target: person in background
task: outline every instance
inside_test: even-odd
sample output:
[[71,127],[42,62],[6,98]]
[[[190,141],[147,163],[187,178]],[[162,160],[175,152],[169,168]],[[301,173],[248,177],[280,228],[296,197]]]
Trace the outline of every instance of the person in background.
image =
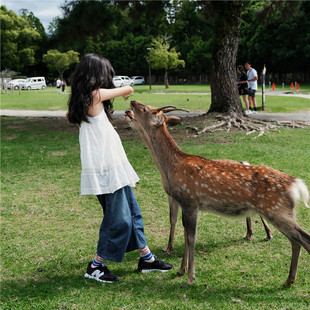
[[251,61],[247,61],[245,64],[245,68],[247,71],[248,83],[249,89],[249,93],[248,97],[249,101],[249,108],[251,109],[252,104],[254,109],[253,113],[257,113],[257,109],[255,95],[257,88],[257,82],[258,78],[257,71],[253,68],[252,67]]
[[132,87],[128,86],[117,88],[113,85],[114,70],[108,59],[96,54],[86,54],[76,67],[71,84],[71,94],[69,99],[67,117],[70,123],[79,124],[79,131],[80,153],[82,169],[81,176],[81,195],[95,195],[102,207],[104,214],[99,233],[99,238],[96,254],[93,261],[89,263],[84,277],[98,281],[111,283],[119,280],[107,267],[107,260],[121,263],[126,252],[138,249],[140,256],[138,264],[138,271],[145,273],[153,271],[167,272],[173,268],[171,264],[163,262],[153,255],[148,246],[146,241],[141,211],[131,188],[140,180],[127,158],[119,136],[110,121],[113,110],[112,99],[118,97],[126,98],[133,93]]
[[61,84],[62,92],[65,93],[65,89],[67,85],[66,86],[66,82],[64,78],[61,80]]
[[62,80],[61,82],[60,78],[59,76],[56,82],[56,84],[57,92],[60,93],[60,91]]
[[245,112],[247,115],[252,113],[249,108],[249,103],[247,98],[248,92],[248,84],[246,71],[242,65],[238,65],[237,68],[237,83],[238,87],[239,95],[242,96],[243,100],[245,104],[246,108]]

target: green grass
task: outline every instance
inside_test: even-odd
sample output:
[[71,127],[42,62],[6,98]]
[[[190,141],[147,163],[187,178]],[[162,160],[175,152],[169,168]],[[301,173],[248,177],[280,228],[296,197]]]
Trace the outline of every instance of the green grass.
[[[196,249],[196,282],[190,287],[181,287],[187,277],[178,277],[176,273],[181,262],[184,241],[181,220],[179,220],[176,233],[175,249],[170,256],[164,256],[160,250],[167,245],[169,229],[169,214],[166,195],[161,186],[159,174],[146,148],[137,134],[129,130],[125,122],[118,121],[116,125],[129,159],[141,180],[134,190],[143,213],[146,237],[153,253],[175,265],[175,270],[165,274],[135,274],[138,261],[138,252],[127,253],[123,263],[109,263],[109,268],[120,277],[121,282],[108,285],[89,280],[83,278],[87,264],[94,257],[102,213],[100,206],[95,197],[79,195],[80,164],[77,128],[60,119],[40,119],[1,117],[1,124],[1,287],[1,309],[194,309],[310,309],[310,270],[309,255],[303,250],[300,258],[297,282],[288,290],[282,286],[288,274],[290,259],[290,246],[288,240],[271,226],[275,239],[267,243],[262,241],[265,235],[260,219],[255,216],[253,242],[242,240],[245,230],[245,219],[228,219],[205,213],[200,213]],[[284,129],[279,133],[271,133],[256,140],[240,132],[207,134],[194,138],[186,131],[189,122],[186,118],[182,124],[172,129],[172,133],[179,145],[184,151],[212,158],[227,158],[237,160],[246,160],[254,164],[264,164],[304,179],[310,188],[310,172],[308,168],[310,160],[310,129]],[[310,212],[301,204],[297,211],[298,223],[310,233]]]
[[[161,85],[153,85],[151,92],[148,85],[134,87],[135,92],[130,98],[152,106],[174,105],[180,108],[186,108],[193,112],[205,112],[209,109],[211,102],[210,85],[173,85],[167,90]],[[48,87],[47,89],[43,90],[21,91],[21,95],[17,90],[12,93],[1,93],[1,109],[39,110],[66,110],[69,94],[58,94],[55,88]],[[271,113],[283,112],[288,113],[310,110],[310,100],[306,98],[291,97],[266,95],[265,108],[264,112]],[[114,102],[114,110],[125,110],[129,108],[128,101],[124,102],[122,98],[116,98]],[[262,101],[262,97],[257,94],[257,101],[258,109],[261,109]],[[71,89],[67,87],[68,93]]]

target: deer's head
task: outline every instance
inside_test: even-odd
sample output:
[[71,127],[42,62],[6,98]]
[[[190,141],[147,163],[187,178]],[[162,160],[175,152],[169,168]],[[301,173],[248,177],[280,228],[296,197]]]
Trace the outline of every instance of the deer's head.
[[125,120],[128,121],[130,126],[135,130],[141,133],[149,132],[161,126],[172,126],[176,125],[182,121],[182,118],[177,116],[167,116],[163,114],[169,112],[178,110],[179,111],[183,111],[190,112],[187,110],[178,108],[174,106],[166,106],[159,108],[153,107],[140,103],[136,101],[131,101],[130,106],[131,110],[125,112]]

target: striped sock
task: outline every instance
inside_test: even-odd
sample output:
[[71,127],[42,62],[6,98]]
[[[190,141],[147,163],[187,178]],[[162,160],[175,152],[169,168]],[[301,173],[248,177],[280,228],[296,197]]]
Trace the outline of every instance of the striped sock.
[[149,246],[146,246],[140,249],[140,256],[145,262],[150,263],[154,262],[155,260],[154,256],[153,255],[148,247]]
[[93,261],[91,266],[92,268],[96,268],[100,266],[105,267],[106,265],[105,261],[101,257],[96,254],[95,259]]

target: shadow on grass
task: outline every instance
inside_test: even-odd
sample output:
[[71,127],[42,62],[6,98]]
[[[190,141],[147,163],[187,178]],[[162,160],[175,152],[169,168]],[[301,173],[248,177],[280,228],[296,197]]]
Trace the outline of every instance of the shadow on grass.
[[[276,306],[280,297],[280,305],[293,305],[304,307],[307,303],[306,299],[294,293],[294,286],[288,290],[274,276],[269,280],[274,282],[266,283],[253,275],[245,276],[238,273],[232,278],[225,279],[225,269],[220,276],[212,274],[212,270],[205,270],[198,272],[198,277],[192,286],[185,286],[187,274],[180,276],[176,273],[180,267],[183,249],[183,244],[177,244],[172,254],[168,256],[161,252],[161,247],[153,247],[153,251],[159,258],[174,264],[174,269],[167,273],[159,273],[143,274],[136,272],[138,257],[137,251],[127,253],[123,263],[109,263],[109,267],[120,279],[118,283],[106,284],[84,278],[87,262],[61,266],[59,270],[59,264],[50,264],[41,271],[36,269],[31,275],[19,275],[13,280],[3,281],[1,291],[3,309],[28,309],[29,306],[42,309],[55,306],[58,308],[59,304],[72,302],[88,304],[85,298],[89,301],[90,308],[97,309],[99,305],[92,307],[91,301],[95,299],[98,304],[98,294],[104,295],[103,307],[109,303],[116,305],[130,301],[131,309],[139,309],[142,300],[152,300],[155,304],[160,301],[179,309],[184,307],[184,295],[187,303],[202,304],[207,303],[219,308],[232,302],[251,305],[255,304],[272,305]],[[242,239],[235,239],[231,241],[224,241],[219,244],[198,245],[196,250],[201,251],[207,247],[206,255],[218,247],[225,249],[230,246],[239,245],[248,242]]]
[[20,279],[3,283],[1,295],[2,295],[2,305],[14,308],[19,304],[24,306],[37,303],[42,305],[47,299],[52,300],[56,298],[66,300],[70,300],[72,291],[81,291],[76,298],[83,298],[83,294],[88,295],[90,300],[103,292],[108,296],[117,295],[120,300],[124,294],[128,299],[128,294],[134,296],[134,300],[131,306],[134,305],[135,300],[142,300],[147,297],[148,299],[161,300],[170,305],[177,305],[185,296],[196,304],[207,301],[211,304],[218,305],[231,302],[232,299],[239,298],[244,300],[245,296],[248,303],[260,303],[273,304],[277,295],[281,294],[281,302],[290,304],[295,303],[296,306],[303,301],[299,297],[292,294],[282,295],[288,290],[281,286],[275,286],[271,289],[250,286],[238,288],[232,283],[224,287],[219,286],[214,287],[204,284],[195,284],[191,286],[183,287],[185,278],[177,277],[175,270],[169,273],[159,275],[143,275],[130,271],[126,272],[122,271],[122,281],[111,284],[105,284],[83,278],[83,274],[77,275],[70,274],[49,276],[41,279],[36,280],[32,279],[24,281]]

